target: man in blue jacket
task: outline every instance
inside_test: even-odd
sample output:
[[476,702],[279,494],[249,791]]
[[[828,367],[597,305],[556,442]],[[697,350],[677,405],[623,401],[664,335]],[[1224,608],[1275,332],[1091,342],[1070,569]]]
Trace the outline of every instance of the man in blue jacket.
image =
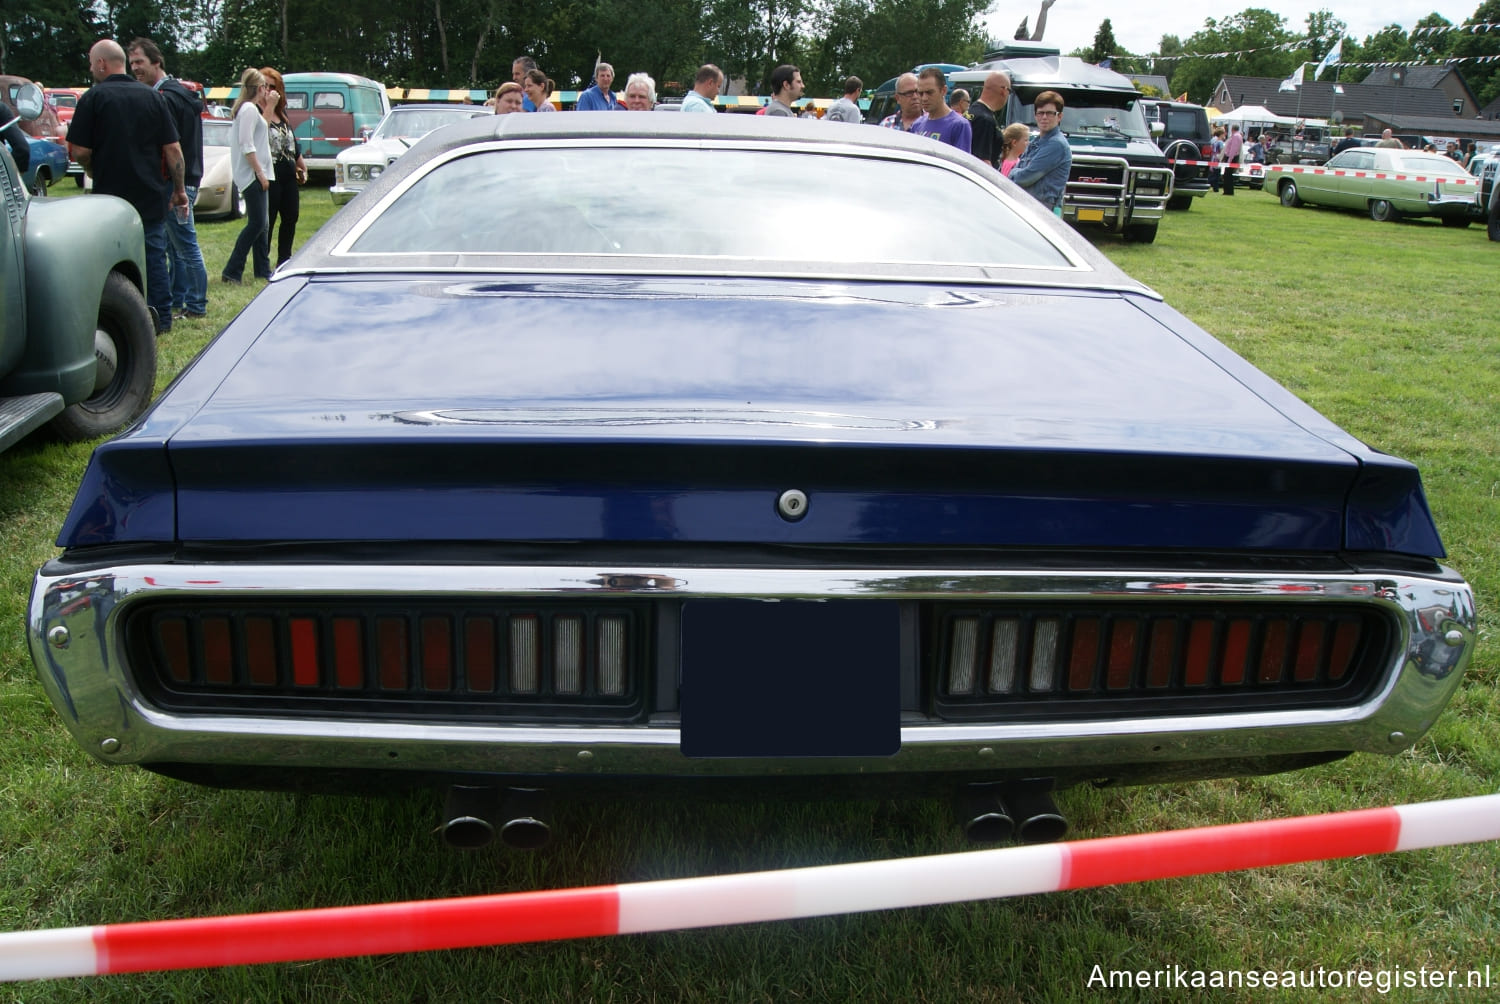
[[1030,145],[1010,174],[1010,180],[1023,187],[1058,216],[1062,215],[1063,197],[1071,166],[1071,147],[1060,126],[1065,101],[1059,93],[1048,90],[1038,95],[1033,105],[1034,115],[1040,134]]
[[611,64],[602,61],[597,63],[594,78],[596,82],[579,96],[575,110],[580,111],[605,111],[622,110],[621,104],[610,90],[615,74]]

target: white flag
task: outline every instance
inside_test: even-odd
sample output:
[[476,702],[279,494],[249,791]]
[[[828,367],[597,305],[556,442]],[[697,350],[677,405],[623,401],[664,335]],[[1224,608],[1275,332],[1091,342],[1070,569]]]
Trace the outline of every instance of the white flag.
[[1299,64],[1296,70],[1278,86],[1278,92],[1294,91],[1303,83],[1305,67],[1305,64]]
[[1315,81],[1320,77],[1323,71],[1329,67],[1339,63],[1341,55],[1341,51],[1342,39],[1340,38],[1319,63],[1313,75]]

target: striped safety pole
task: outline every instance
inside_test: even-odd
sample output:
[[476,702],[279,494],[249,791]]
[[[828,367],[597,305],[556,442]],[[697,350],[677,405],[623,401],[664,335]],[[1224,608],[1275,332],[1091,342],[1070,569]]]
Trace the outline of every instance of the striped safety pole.
[[0,980],[8,981],[323,959],[675,930],[980,900],[1500,839],[1499,794],[1413,805],[1053,844],[797,869],[537,892],[210,918],[159,921],[0,934]]

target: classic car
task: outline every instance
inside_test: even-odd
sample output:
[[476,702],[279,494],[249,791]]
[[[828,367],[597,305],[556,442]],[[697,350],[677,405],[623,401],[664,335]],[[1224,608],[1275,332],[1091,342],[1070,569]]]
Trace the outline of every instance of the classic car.
[[365,143],[343,150],[337,155],[335,167],[335,185],[329,190],[335,204],[342,205],[349,201],[424,135],[440,127],[481,115],[492,114],[492,110],[482,105],[444,104],[410,104],[395,107],[383,118]]
[[203,172],[194,206],[195,217],[203,219],[239,219],[245,213],[245,199],[233,181],[231,152],[233,120],[205,119],[202,124],[203,134]]
[[65,128],[70,121],[78,101],[85,89],[79,88],[48,88],[43,92],[48,103],[53,109],[59,121]]
[[1440,218],[1446,226],[1467,227],[1476,213],[1477,188],[1474,178],[1452,159],[1442,155],[1387,148],[1352,148],[1335,156],[1319,169],[1275,163],[1267,168],[1262,189],[1276,195],[1283,206],[1296,207],[1306,204],[1355,209],[1368,212],[1373,221],[1393,221],[1405,216],[1431,216]]
[[[156,342],[151,318],[142,294],[145,257],[144,233],[136,210],[123,200],[104,196],[88,199],[32,199],[5,144],[0,144],[0,331],[0,449],[7,449],[43,425],[61,439],[92,439],[114,431],[136,418],[149,402],[156,375]],[[29,83],[17,89],[16,107],[23,119],[36,118],[44,104],[41,89]]]
[[30,161],[27,169],[22,176],[22,182],[28,191],[37,196],[44,196],[52,184],[67,175],[69,159],[65,144],[51,139],[28,135]]
[[451,789],[443,832],[452,844],[533,843],[546,834],[540,791],[620,798],[794,786],[878,798],[916,791],[962,796],[969,834],[1043,839],[1062,832],[1048,786],[1178,780],[1294,769],[1361,751],[1396,754],[1423,736],[1458,685],[1476,639],[1472,590],[1449,569],[1416,469],[1339,429],[1121,271],[1008,180],[966,153],[905,134],[748,117],[578,114],[483,116],[428,134],[318,231],[130,431],[97,449],[30,601],[28,641],[43,686],[79,745],[100,759],[208,784],[344,790],[404,783]]

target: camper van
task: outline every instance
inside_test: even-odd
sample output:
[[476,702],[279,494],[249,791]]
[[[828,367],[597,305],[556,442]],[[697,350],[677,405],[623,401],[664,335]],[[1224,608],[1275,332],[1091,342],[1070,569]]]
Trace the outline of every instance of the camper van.
[[1075,57],[1049,55],[993,58],[947,78],[951,87],[964,87],[977,94],[987,74],[998,69],[1008,72],[1013,83],[1008,119],[1034,125],[1032,106],[1037,95],[1048,89],[1062,94],[1066,105],[1060,126],[1072,149],[1072,167],[1064,195],[1063,218],[1078,227],[1100,227],[1134,241],[1153,242],[1174,188],[1173,168],[1155,142],[1141,106],[1142,94],[1128,78]]
[[364,139],[391,109],[385,85],[365,77],[346,73],[285,73],[287,117],[293,127],[309,170],[334,171],[337,153]]

